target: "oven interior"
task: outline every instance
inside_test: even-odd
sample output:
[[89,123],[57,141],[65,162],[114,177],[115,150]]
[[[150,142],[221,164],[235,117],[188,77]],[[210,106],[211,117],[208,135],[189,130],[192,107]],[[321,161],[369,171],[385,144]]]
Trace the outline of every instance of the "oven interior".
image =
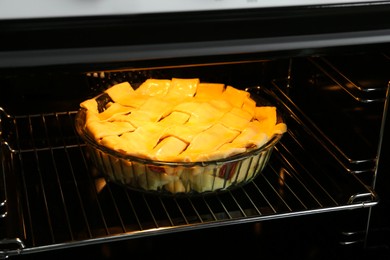
[[[250,56],[214,57],[191,59],[161,60],[128,64],[106,64],[98,69],[65,67],[6,70],[0,71],[0,139],[1,143],[0,220],[0,257],[32,255],[36,253],[122,242],[132,250],[149,238],[159,241],[156,251],[170,243],[179,243],[177,237],[189,235],[192,239],[205,239],[202,232],[208,231],[210,239],[219,240],[217,231],[230,226],[229,233],[240,234],[251,227],[252,234],[241,239],[251,247],[259,247],[251,239],[260,233],[277,234],[279,240],[290,238],[290,243],[298,234],[288,236],[288,231],[281,232],[280,226],[291,226],[289,221],[294,219],[298,227],[306,226],[315,227],[304,223],[308,217],[324,217],[327,221],[320,220],[326,229],[330,226],[341,227],[344,237],[336,239],[345,246],[366,246],[370,212],[381,206],[380,179],[386,172],[377,171],[382,160],[382,150],[387,116],[390,58],[388,53],[371,49],[364,51],[293,56],[261,57]],[[135,86],[150,78],[175,78],[198,78],[204,82],[221,82],[241,89],[256,86],[270,90],[285,118],[288,130],[276,147],[264,172],[249,184],[231,191],[204,196],[182,197],[159,196],[131,190],[105,180],[92,165],[84,144],[74,130],[74,118],[81,101],[95,96],[113,84],[128,81]],[[265,237],[262,242],[275,252],[277,246]],[[388,248],[388,241],[380,240],[379,245]],[[230,241],[237,244],[240,239],[236,237]]]

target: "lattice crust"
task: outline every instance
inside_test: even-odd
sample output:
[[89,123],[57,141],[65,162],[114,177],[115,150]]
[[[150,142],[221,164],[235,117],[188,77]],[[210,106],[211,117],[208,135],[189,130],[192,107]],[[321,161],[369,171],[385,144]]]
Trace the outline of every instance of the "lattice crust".
[[98,143],[111,149],[135,156],[160,161],[185,162],[207,161],[220,159],[245,152],[249,149],[261,147],[275,134],[283,134],[287,128],[284,123],[277,123],[276,107],[270,106],[256,106],[256,102],[251,98],[248,92],[218,83],[201,83],[198,78],[173,78],[169,79],[148,79],[136,89],[126,82],[115,85],[104,91],[112,99],[101,109],[95,97],[80,103],[81,107],[87,109],[86,120],[86,128],[88,132]]

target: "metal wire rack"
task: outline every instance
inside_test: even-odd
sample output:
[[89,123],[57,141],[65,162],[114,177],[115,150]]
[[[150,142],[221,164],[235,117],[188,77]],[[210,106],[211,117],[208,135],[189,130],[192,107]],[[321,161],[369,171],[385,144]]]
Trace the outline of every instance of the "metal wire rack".
[[252,182],[240,188],[222,193],[182,198],[155,195],[133,191],[113,183],[106,182],[90,163],[85,147],[75,132],[73,123],[76,112],[59,112],[43,114],[11,116],[2,111],[1,126],[2,147],[1,152],[2,174],[2,215],[0,225],[2,231],[0,256],[9,256],[98,243],[190,230],[310,214],[375,206],[378,200],[377,195],[354,175],[347,172],[335,162],[320,142],[309,140],[316,153],[311,153],[305,146],[305,141],[311,138],[292,118],[288,119],[289,130],[277,146],[264,172]]

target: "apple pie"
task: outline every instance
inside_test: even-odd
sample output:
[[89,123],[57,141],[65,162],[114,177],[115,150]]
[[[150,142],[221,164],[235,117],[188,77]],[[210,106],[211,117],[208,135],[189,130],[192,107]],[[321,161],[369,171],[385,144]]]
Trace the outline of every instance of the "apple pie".
[[[263,151],[259,148],[267,146],[276,137],[280,137],[287,129],[286,124],[279,120],[276,107],[257,105],[249,92],[220,83],[205,83],[196,78],[174,78],[170,79],[148,79],[135,89],[129,82],[119,83],[109,88],[97,97],[83,101],[80,105],[83,115],[83,131],[99,146],[123,155],[119,158],[105,152],[95,150],[94,160],[111,179],[144,190],[165,190],[171,193],[197,191],[195,192],[213,191],[227,188],[233,184],[251,180],[267,161],[272,147]],[[258,150],[253,156],[245,158],[244,154]],[[239,158],[243,155],[242,160],[229,161],[230,158]],[[224,160],[227,164],[219,163]]]

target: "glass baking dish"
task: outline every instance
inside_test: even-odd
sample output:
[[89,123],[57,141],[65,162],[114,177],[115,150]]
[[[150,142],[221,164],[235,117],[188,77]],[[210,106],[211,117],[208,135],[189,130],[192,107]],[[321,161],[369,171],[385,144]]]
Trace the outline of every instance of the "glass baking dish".
[[[76,115],[75,122],[76,130],[86,144],[87,151],[93,164],[98,170],[107,180],[127,187],[133,190],[164,195],[171,195],[180,196],[213,194],[218,192],[222,192],[242,186],[251,181],[260,174],[268,162],[274,147],[282,137],[284,133],[275,133],[265,144],[258,148],[249,149],[245,152],[222,159],[206,161],[188,162],[177,162],[159,161],[132,156],[106,147],[98,143],[86,130],[86,109],[80,108]],[[285,122],[281,113],[274,101],[274,95],[267,89],[260,87],[252,87],[245,89],[251,94],[251,98],[256,102],[256,106],[276,106],[277,110],[277,123],[283,123]],[[107,100],[99,95],[95,98],[99,106],[104,106]]]

